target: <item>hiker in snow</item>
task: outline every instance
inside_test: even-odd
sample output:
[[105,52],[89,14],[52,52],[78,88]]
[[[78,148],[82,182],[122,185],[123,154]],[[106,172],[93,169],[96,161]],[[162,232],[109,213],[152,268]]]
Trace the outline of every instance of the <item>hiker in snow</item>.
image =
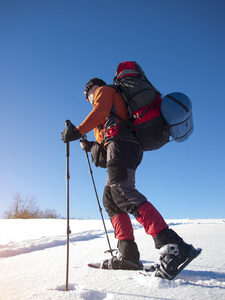
[[[126,104],[121,94],[114,88],[106,85],[104,81],[97,78],[92,78],[86,85],[85,90],[86,100],[93,104],[93,109],[83,122],[76,128],[72,123],[63,130],[62,138],[65,143],[75,140],[81,139],[83,135],[94,129],[96,142],[90,142],[84,139],[81,143],[82,148],[91,151],[92,145],[104,143],[104,147],[107,154],[107,167],[108,175],[103,195],[103,204],[115,231],[115,236],[118,240],[118,251],[117,255],[104,261],[101,267],[104,269],[126,269],[135,270],[143,268],[140,258],[138,247],[135,241],[132,224],[128,214],[132,214],[136,219],[144,228],[147,234],[153,237],[156,249],[167,249],[165,252],[161,251],[161,264],[166,272],[171,276],[177,269],[189,256],[190,251],[194,250],[193,246],[186,244],[180,236],[171,229],[170,229],[161,215],[156,209],[135,187],[135,172],[142,159],[143,151],[132,131],[122,122],[111,113],[112,111],[125,120],[130,121]],[[176,244],[167,253],[168,244]]]

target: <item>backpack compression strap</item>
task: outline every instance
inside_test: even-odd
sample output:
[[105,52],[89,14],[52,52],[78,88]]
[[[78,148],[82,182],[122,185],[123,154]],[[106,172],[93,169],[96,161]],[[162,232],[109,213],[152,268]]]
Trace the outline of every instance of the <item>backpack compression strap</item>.
[[165,96],[171,99],[177,103],[181,106],[187,111],[185,112],[189,112],[189,109],[182,103],[178,100],[172,96],[171,95],[167,95]]

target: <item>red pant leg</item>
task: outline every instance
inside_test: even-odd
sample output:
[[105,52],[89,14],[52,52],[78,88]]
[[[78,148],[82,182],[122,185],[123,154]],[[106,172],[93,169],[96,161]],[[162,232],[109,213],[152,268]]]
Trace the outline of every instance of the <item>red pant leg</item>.
[[145,202],[144,204],[139,207],[138,211],[140,216],[138,217],[136,217],[136,219],[144,228],[147,234],[151,235],[153,238],[160,232],[165,228],[168,227],[168,226],[161,215],[156,209],[150,202]]
[[123,214],[118,214],[112,217],[111,220],[113,226],[115,231],[115,237],[119,240],[127,240],[129,239],[134,240],[133,228],[132,225],[129,215],[126,213],[121,213]]

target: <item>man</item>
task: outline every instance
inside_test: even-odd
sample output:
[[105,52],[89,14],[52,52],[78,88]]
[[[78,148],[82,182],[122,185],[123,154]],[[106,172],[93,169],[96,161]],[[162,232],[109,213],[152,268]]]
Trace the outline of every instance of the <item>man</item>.
[[[101,267],[107,269],[129,269],[134,270],[143,268],[134,235],[130,218],[128,214],[132,214],[136,219],[144,228],[147,234],[153,237],[156,249],[161,249],[161,265],[167,274],[172,275],[177,269],[190,255],[190,251],[195,250],[192,245],[186,244],[173,230],[168,228],[168,226],[163,218],[153,205],[135,188],[135,172],[142,159],[143,151],[134,134],[125,123],[116,118],[115,114],[129,122],[129,117],[126,104],[120,93],[114,88],[106,85],[104,81],[97,78],[93,78],[86,84],[85,91],[86,99],[93,105],[93,109],[84,121],[77,128],[72,124],[62,132],[63,141],[67,142],[79,139],[88,132],[94,129],[96,140],[100,145],[103,141],[107,152],[107,162],[108,176],[103,195],[103,204],[115,231],[115,236],[118,240],[118,254],[112,258],[104,261]],[[93,143],[87,141],[81,143],[82,149],[86,148],[89,152]]]

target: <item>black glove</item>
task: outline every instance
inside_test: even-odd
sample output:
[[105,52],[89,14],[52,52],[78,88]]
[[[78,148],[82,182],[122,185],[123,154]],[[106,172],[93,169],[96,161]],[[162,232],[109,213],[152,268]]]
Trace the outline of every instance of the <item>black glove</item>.
[[68,120],[66,122],[65,120],[66,126],[66,127],[62,133],[62,139],[64,142],[65,143],[76,140],[81,138],[82,136],[78,129]]
[[86,140],[87,139],[82,139],[81,141],[80,139],[81,147],[83,150],[87,150],[87,152],[90,152],[92,147],[93,146],[95,142]]

